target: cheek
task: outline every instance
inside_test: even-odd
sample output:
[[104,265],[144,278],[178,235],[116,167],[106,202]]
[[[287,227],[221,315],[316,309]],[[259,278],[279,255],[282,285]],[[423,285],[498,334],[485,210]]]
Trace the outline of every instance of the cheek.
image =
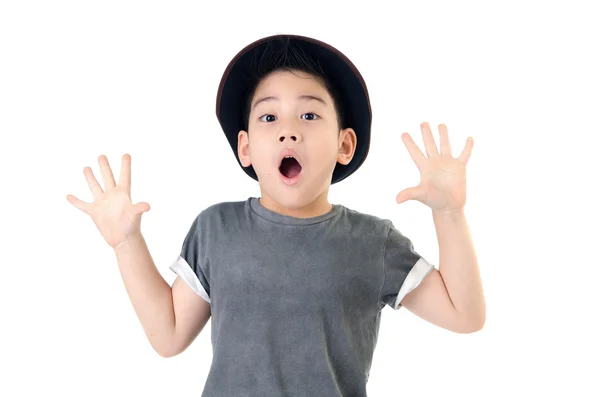
[[335,139],[320,140],[311,145],[310,151],[315,154],[315,157],[323,162],[327,162],[336,161],[338,152],[338,141],[334,138]]
[[272,156],[268,145],[267,145],[259,139],[250,139],[248,148],[248,152],[250,157],[253,164],[261,165],[269,162]]

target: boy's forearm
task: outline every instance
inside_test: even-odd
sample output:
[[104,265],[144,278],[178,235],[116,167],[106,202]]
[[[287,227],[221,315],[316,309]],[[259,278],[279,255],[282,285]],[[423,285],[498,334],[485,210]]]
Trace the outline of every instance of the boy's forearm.
[[175,320],[171,288],[158,271],[143,237],[140,233],[138,236],[118,247],[114,250],[124,284],[135,311],[149,341],[155,350],[163,356],[168,355],[174,334],[175,326]]
[[436,229],[439,246],[440,262],[440,272],[452,301],[457,311],[468,321],[481,327],[485,321],[485,303],[476,254],[470,235],[465,213],[461,211],[452,214],[432,213]]

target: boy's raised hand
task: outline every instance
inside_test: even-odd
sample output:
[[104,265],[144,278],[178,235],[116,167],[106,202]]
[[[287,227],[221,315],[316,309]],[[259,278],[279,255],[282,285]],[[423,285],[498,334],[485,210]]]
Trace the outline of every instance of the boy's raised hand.
[[466,167],[473,148],[473,137],[468,137],[462,152],[457,158],[453,157],[450,145],[447,126],[441,123],[438,127],[440,135],[440,149],[439,152],[428,122],[424,122],[420,125],[424,141],[427,155],[426,157],[407,132],[403,133],[401,137],[409,153],[421,173],[421,181],[419,185],[402,190],[395,199],[399,204],[409,200],[416,200],[428,206],[434,211],[448,213],[461,212],[466,203]]
[[131,200],[131,157],[128,153],[122,156],[122,164],[119,182],[117,186],[107,159],[104,155],[99,156],[98,160],[104,184],[104,191],[94,176],[90,167],[84,167],[84,174],[95,200],[91,203],[85,202],[70,194],[66,196],[67,200],[74,206],[90,216],[106,241],[112,248],[116,249],[131,238],[140,235],[141,215],[151,209],[147,202],[141,202],[134,205]]

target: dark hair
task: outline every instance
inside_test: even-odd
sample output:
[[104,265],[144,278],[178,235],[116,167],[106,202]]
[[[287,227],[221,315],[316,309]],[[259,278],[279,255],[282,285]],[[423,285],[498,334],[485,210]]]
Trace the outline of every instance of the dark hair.
[[253,96],[259,83],[269,74],[276,71],[297,71],[304,72],[311,75],[321,82],[332,98],[337,115],[338,129],[344,128],[344,114],[338,92],[330,82],[328,77],[322,68],[318,60],[306,52],[298,45],[290,42],[288,39],[282,38],[267,45],[261,54],[257,54],[251,63],[251,67],[249,71],[252,84],[245,96],[244,111],[243,117],[244,125],[244,129],[248,131],[249,118]]

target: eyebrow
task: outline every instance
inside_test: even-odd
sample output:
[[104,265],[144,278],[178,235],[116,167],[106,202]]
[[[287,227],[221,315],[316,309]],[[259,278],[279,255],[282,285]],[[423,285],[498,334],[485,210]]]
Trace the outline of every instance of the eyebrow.
[[[311,95],[301,95],[297,97],[297,99],[302,100],[315,100],[320,102],[325,105],[327,105],[327,103],[321,98],[317,96]],[[269,97],[265,97],[258,100],[254,103],[253,108],[255,108],[259,103],[272,100],[276,100],[279,101],[279,98],[272,96],[267,96]]]

